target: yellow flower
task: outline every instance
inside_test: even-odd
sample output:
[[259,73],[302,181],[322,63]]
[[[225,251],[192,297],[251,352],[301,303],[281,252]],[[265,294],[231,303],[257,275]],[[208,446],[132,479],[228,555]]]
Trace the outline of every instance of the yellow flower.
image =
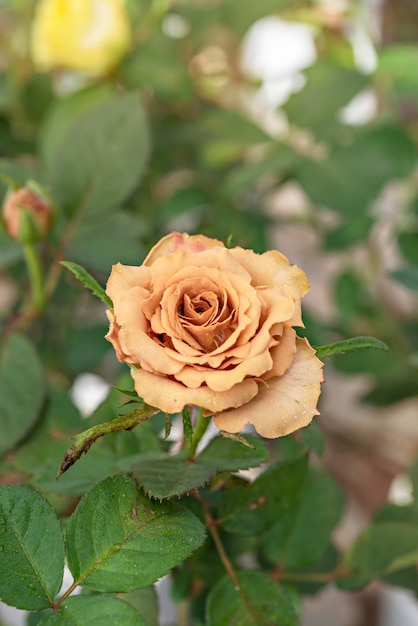
[[250,422],[262,436],[272,438],[285,435],[307,425],[317,413],[317,403],[323,378],[322,365],[308,341],[297,337],[293,325],[301,326],[301,299],[310,288],[303,270],[293,265],[278,251],[270,251],[260,255],[238,247],[228,249],[219,241],[202,236],[172,233],[161,240],[152,250],[140,267],[125,266],[119,263],[113,266],[107,285],[107,292],[113,302],[113,308],[107,311],[111,327],[106,337],[112,344],[119,360],[130,365],[137,393],[150,405],[168,413],[177,413],[188,405],[202,407],[220,429],[232,433],[239,431]]
[[46,71],[58,67],[82,71],[91,75],[103,75],[118,63],[129,47],[130,43],[130,26],[123,0],[38,0],[31,33],[31,50],[34,63],[39,70]]

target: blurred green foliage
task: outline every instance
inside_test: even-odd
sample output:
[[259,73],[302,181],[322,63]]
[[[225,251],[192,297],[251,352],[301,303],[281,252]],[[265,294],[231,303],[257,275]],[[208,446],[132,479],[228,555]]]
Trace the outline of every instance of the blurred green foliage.
[[[417,173],[418,133],[418,45],[402,41],[383,46],[372,40],[357,1],[349,1],[347,11],[333,11],[320,1],[166,0],[129,0],[128,5],[133,35],[131,50],[109,76],[92,79],[59,69],[47,75],[36,72],[31,61],[28,43],[35,1],[0,1],[0,193],[3,201],[11,185],[21,186],[32,180],[41,185],[54,207],[54,223],[48,236],[36,245],[46,298],[43,310],[34,310],[23,247],[0,229],[0,277],[2,341],[0,359],[1,482],[26,482],[42,491],[62,518],[68,516],[84,492],[129,466],[125,459],[158,465],[168,446],[157,437],[164,425],[163,416],[131,433],[117,433],[98,443],[56,484],[54,475],[72,434],[115,417],[130,397],[113,389],[99,408],[84,422],[68,391],[82,372],[95,373],[113,385],[122,372],[104,337],[108,327],[103,308],[59,263],[63,259],[83,265],[103,286],[113,263],[140,264],[152,243],[171,230],[198,232],[261,252],[274,246],[292,226],[296,239],[284,242],[292,262],[292,245],[308,230],[315,243],[306,258],[320,261],[302,268],[326,297],[325,313],[307,303],[304,332],[315,346],[359,335],[374,336],[386,342],[392,352],[360,351],[333,357],[332,366],[345,376],[367,373],[371,384],[364,402],[390,409],[395,403],[418,395],[418,196]],[[253,483],[221,473],[230,466],[195,465],[190,485],[183,474],[184,458],[171,458],[184,482],[156,495],[182,495],[183,512],[191,509],[203,522],[208,509],[218,520],[226,548],[235,564],[250,550],[264,571],[240,572],[238,583],[249,598],[247,606],[213,556],[213,543],[206,544],[175,572],[174,592],[178,600],[191,599],[190,624],[234,624],[232,613],[239,615],[242,624],[299,623],[300,609],[296,593],[314,593],[334,577],[343,588],[357,589],[376,577],[415,589],[418,546],[416,504],[399,514],[398,507],[384,509],[341,559],[329,537],[342,512],[342,493],[322,468],[307,468],[306,450],[322,455],[322,437],[314,424],[295,442],[290,438],[270,445],[274,466]],[[263,78],[248,74],[241,62],[246,35],[256,21],[267,16],[308,26],[317,55],[285,102],[276,105],[261,99]],[[376,56],[375,66],[367,70],[359,63],[348,32],[362,27]],[[156,625],[155,598],[150,590],[124,595],[133,606],[149,602],[153,610],[132,623]],[[226,497],[206,486],[203,505],[185,494],[186,486],[197,487],[208,481],[230,487]],[[369,97],[370,115],[350,121],[346,108],[357,96]],[[297,189],[300,207],[286,201],[288,189]],[[88,597],[81,602],[69,599],[76,620]],[[267,505],[261,501],[268,482],[274,489]],[[48,613],[37,624],[61,623]],[[246,467],[244,457],[265,459],[247,451],[236,467]],[[151,492],[154,487],[152,474],[144,480]],[[255,616],[265,616],[250,622],[248,605]],[[56,592],[59,567],[51,584]],[[333,273],[322,272],[332,260]]]

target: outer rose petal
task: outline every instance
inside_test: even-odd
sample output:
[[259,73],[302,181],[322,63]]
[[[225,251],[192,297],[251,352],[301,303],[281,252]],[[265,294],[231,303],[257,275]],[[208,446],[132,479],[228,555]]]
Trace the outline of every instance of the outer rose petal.
[[309,424],[314,415],[318,415],[317,404],[320,392],[320,383],[323,382],[322,362],[315,356],[315,352],[306,339],[296,338],[297,350],[292,364],[287,372],[282,376],[273,378],[268,381],[268,388],[262,388],[254,399],[240,408],[223,411],[213,418],[215,425],[220,429],[232,433],[239,432],[248,423],[252,423],[260,435],[267,438],[274,438],[286,435]]
[[224,243],[215,239],[209,238],[200,234],[191,236],[185,233],[172,232],[161,239],[150,251],[143,263],[143,265],[151,266],[159,257],[168,255],[179,250],[188,250],[195,253],[215,247],[224,247]]
[[223,392],[216,392],[205,386],[195,389],[191,389],[169,378],[151,373],[143,369],[132,368],[131,373],[133,377],[138,395],[144,399],[145,403],[155,407],[167,413],[178,413],[187,405],[194,405],[207,410],[210,414],[222,411],[227,408],[240,406],[250,401],[258,392],[258,384],[252,379],[247,379]]
[[126,360],[127,356],[123,351],[119,343],[118,335],[120,330],[116,322],[114,314],[113,309],[108,309],[106,312],[110,325],[109,327],[109,331],[106,335],[105,338],[112,344],[116,354],[117,359],[122,362]]
[[281,253],[275,250],[268,251],[262,254],[257,254],[253,251],[244,249],[239,247],[235,247],[229,251],[251,275],[253,285],[261,288],[274,286],[284,295],[293,298],[295,305],[292,317],[287,320],[288,324],[294,326],[303,326],[301,315],[300,306],[301,298],[309,291],[310,285],[305,273],[297,265],[292,265],[286,257]]
[[112,270],[108,279],[106,287],[106,292],[115,304],[116,305],[121,298],[125,297],[125,295],[129,290],[138,286],[145,286],[150,280],[150,270],[141,266],[128,266],[120,263],[117,263],[112,266]]

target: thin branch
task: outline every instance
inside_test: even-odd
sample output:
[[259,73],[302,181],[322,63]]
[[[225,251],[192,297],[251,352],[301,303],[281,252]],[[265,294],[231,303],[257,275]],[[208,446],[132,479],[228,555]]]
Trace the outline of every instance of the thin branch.
[[277,567],[270,575],[271,578],[277,582],[302,582],[323,583],[332,582],[342,578],[345,578],[350,574],[341,567],[337,567],[335,570],[328,572],[289,572]]
[[212,515],[207,503],[197,490],[194,493],[195,497],[202,503],[206,524],[214,542],[222,563],[232,582],[236,590],[240,591],[240,584],[236,573],[230,560],[227,555],[223,545],[217,528],[218,524],[217,520]]

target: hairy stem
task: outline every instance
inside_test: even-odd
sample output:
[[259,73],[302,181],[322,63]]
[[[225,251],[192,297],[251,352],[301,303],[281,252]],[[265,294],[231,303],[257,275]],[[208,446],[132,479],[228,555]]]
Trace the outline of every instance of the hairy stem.
[[95,426],[73,437],[73,443],[67,451],[61,463],[56,477],[57,479],[79,459],[83,453],[86,453],[94,442],[101,437],[113,432],[117,432],[123,430],[131,430],[158,412],[158,409],[144,405],[125,415],[120,416],[117,418]]

